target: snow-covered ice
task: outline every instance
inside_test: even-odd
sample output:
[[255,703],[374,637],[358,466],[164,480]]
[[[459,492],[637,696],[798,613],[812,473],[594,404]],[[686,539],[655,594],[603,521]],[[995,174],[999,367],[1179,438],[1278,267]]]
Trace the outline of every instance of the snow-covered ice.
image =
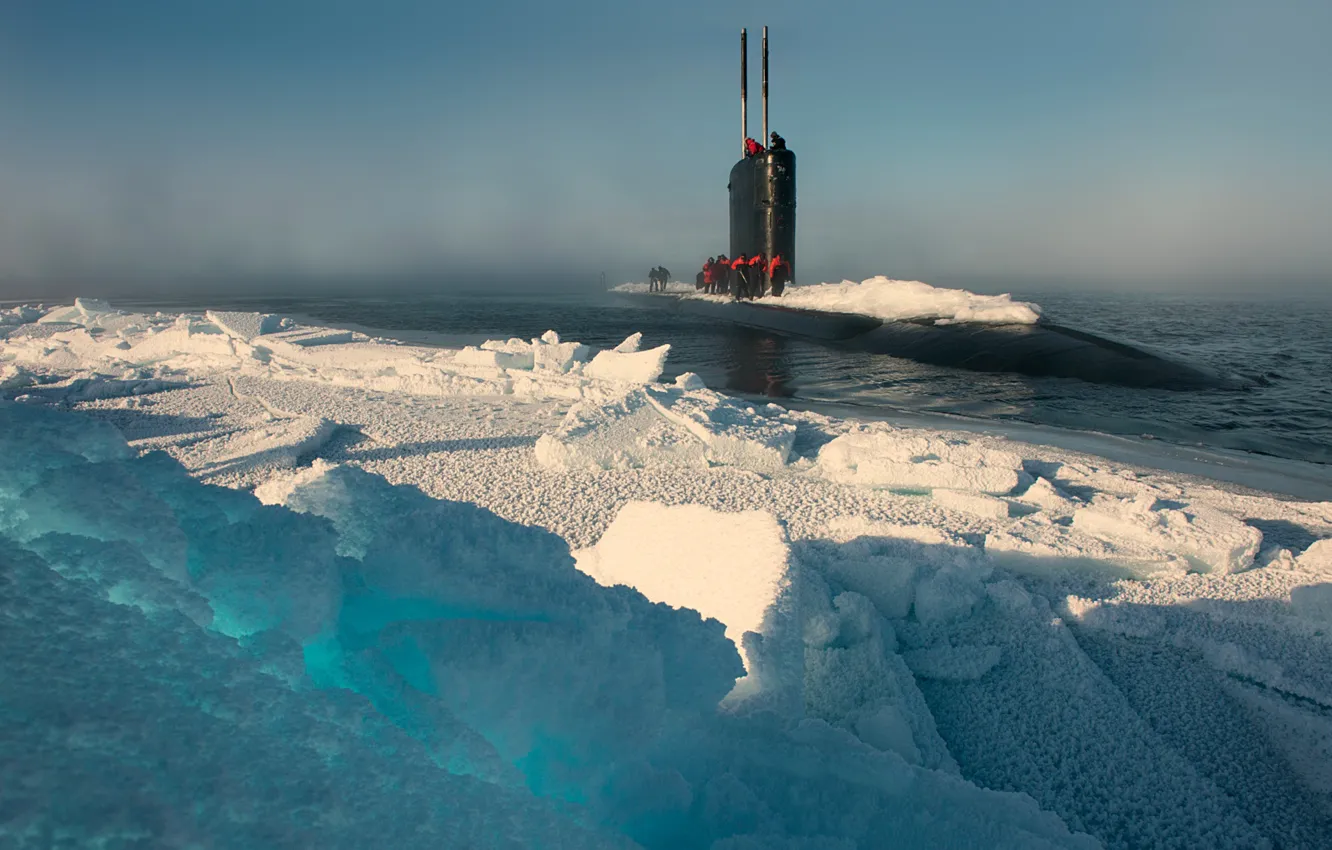
[[1041,309],[1037,304],[1013,300],[1010,295],[981,295],[964,290],[940,288],[918,281],[893,280],[882,275],[859,282],[848,281],[789,287],[780,298],[764,298],[759,302],[822,311],[860,314],[887,320],[932,320],[937,323],[972,322],[988,324],[1034,324],[1040,319]]
[[[964,290],[935,287],[919,281],[898,280],[878,276],[858,282],[853,281],[789,286],[781,296],[760,298],[755,303],[827,312],[863,315],[888,321],[929,321],[938,324],[963,323],[999,324],[1035,324],[1040,320],[1041,307],[1034,303],[1013,300],[1010,295],[983,295]],[[666,292],[694,298],[727,301],[731,297],[700,294],[692,285],[672,282]],[[647,284],[628,283],[614,287],[613,291],[628,293],[647,293]]]
[[1332,507],[994,436],[856,423],[729,398],[690,376],[658,384],[668,347],[645,348],[638,334],[606,352],[550,334],[443,350],[256,314],[143,315],[84,298],[72,306],[0,312],[0,763],[0,843],[57,836],[74,845],[641,847],[1321,847],[1332,832]]

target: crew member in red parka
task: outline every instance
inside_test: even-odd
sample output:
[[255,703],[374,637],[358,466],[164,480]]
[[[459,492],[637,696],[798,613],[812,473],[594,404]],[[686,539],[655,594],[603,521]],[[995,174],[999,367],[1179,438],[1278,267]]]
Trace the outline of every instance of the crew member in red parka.
[[714,283],[713,294],[725,294],[729,286],[730,262],[729,258],[723,253],[719,253],[714,268]]
[[749,259],[749,298],[758,298],[764,296],[764,279],[766,264],[762,253],[757,253]]
[[789,263],[780,254],[776,254],[769,263],[768,274],[771,295],[776,296],[781,295],[787,282],[789,282],[791,272]]
[[764,149],[762,145],[757,142],[752,138],[747,137],[744,144],[746,157],[752,157],[763,152]]
[[714,291],[716,279],[716,268],[717,260],[710,256],[703,266],[703,291],[710,294]]

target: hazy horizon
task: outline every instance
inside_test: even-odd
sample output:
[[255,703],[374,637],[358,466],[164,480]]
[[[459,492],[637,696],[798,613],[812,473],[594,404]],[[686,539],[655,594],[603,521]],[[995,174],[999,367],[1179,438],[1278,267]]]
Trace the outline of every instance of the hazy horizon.
[[573,291],[638,278],[659,263],[688,280],[700,260],[726,246],[726,174],[739,153],[737,31],[750,27],[750,131],[760,134],[758,41],[763,23],[772,27],[772,128],[785,135],[799,161],[798,277],[805,282],[885,275],[983,291],[1059,289],[1320,295],[1332,289],[1332,117],[1323,104],[1332,62],[1320,42],[1332,23],[1332,6],[1311,0],[1130,2],[1093,8],[1030,0],[995,8],[976,1],[890,9],[877,4],[681,3],[633,9],[574,2],[556,9],[520,0],[461,8],[402,1],[373,10],[351,2],[207,3],[22,1],[0,7],[0,297],[260,288],[278,281],[295,293],[367,283],[399,292],[481,282],[520,291],[530,278]]

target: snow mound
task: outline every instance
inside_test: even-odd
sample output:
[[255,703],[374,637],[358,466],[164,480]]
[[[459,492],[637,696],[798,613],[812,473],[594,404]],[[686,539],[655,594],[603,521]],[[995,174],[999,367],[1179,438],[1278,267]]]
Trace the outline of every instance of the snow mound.
[[968,646],[956,647],[944,645],[905,652],[902,656],[915,675],[926,679],[943,680],[978,680],[1001,662],[1002,651],[996,646]]
[[759,299],[763,303],[829,312],[861,314],[885,320],[933,320],[938,323],[971,322],[989,324],[1033,324],[1039,321],[1042,309],[1037,304],[1012,300],[1010,295],[981,295],[964,290],[938,288],[919,281],[904,281],[878,276],[857,283],[852,281],[788,287],[782,296]]
[[0,328],[14,327],[29,323],[36,322],[47,312],[41,308],[27,305],[19,305],[11,308],[0,309]]
[[1097,494],[1089,505],[1076,511],[1073,516],[1073,528],[1112,542],[1118,539],[1132,540],[1184,555],[1217,572],[1230,573],[1251,568],[1262,541],[1262,533],[1257,529],[1211,507],[1173,502],[1148,492],[1132,498],[1122,498],[1107,494]]
[[818,451],[816,473],[827,479],[842,483],[911,491],[946,489],[1004,495],[1016,488],[1023,479],[1022,459],[1012,452],[990,449],[957,436],[910,429],[879,427],[859,430],[838,436]]

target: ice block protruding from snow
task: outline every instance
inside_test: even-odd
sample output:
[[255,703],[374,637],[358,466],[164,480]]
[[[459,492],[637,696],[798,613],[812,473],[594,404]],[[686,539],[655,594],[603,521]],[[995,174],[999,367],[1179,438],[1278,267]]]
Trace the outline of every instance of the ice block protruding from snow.
[[796,426],[784,418],[784,412],[770,405],[762,414],[753,407],[708,390],[683,391],[679,389],[653,386],[645,390],[649,399],[666,418],[684,428],[708,446],[708,457],[712,462],[736,466],[762,472],[770,472],[785,467],[796,437]]
[[947,489],[1004,495],[1017,487],[1023,474],[1022,459],[1012,452],[990,449],[956,437],[917,430],[879,428],[852,432],[839,436],[821,448],[817,457],[817,472],[825,478],[838,482],[891,489],[914,490]]
[[251,342],[255,337],[276,332],[280,329],[282,317],[276,315],[251,312],[209,311],[205,313],[206,318],[229,336],[244,342]]
[[668,344],[644,351],[623,352],[619,350],[599,352],[583,370],[585,376],[601,380],[637,384],[646,384],[657,380],[664,368],[671,345]]
[[685,391],[706,389],[706,385],[704,381],[700,376],[693,372],[685,372],[676,377],[675,386],[680,389]]
[[642,389],[635,389],[616,399],[600,402],[590,399],[574,403],[556,430],[541,436],[534,449],[537,461],[547,468],[565,470],[599,470],[645,468],[668,466],[703,468],[707,466],[707,446],[680,426],[663,417]]
[[1332,537],[1315,541],[1311,544],[1297,557],[1295,562],[1298,569],[1332,576]]
[[934,489],[931,494],[933,501],[946,508],[972,514],[986,519],[1003,519],[1009,516],[1010,505],[1005,500],[982,494],[950,489]]
[[549,468],[619,469],[664,466],[705,467],[710,464],[729,465],[767,473],[785,466],[795,438],[795,427],[776,410],[760,411],[707,390],[684,391],[677,388],[654,385],[633,389],[607,402],[588,398],[572,407],[557,430],[541,437],[536,447],[537,460]]
[[558,333],[549,329],[539,338],[531,341],[534,364],[534,370],[562,374],[567,373],[578,363],[585,363],[592,349],[579,342],[561,342]]
[[1039,476],[1025,492],[1019,497],[1021,501],[1034,504],[1057,516],[1067,516],[1072,514],[1080,504],[1072,499],[1047,479]]
[[645,502],[631,502],[623,507],[596,546],[574,552],[577,568],[605,586],[621,584],[634,588],[652,600],[695,610],[726,625],[726,636],[735,643],[750,670],[750,662],[744,646],[746,632],[763,634],[791,586],[791,563],[784,531],[772,515],[761,511],[722,513],[700,505],[670,506]]
[[1126,539],[1177,552],[1204,564],[1213,572],[1232,573],[1250,568],[1263,540],[1259,530],[1211,507],[1170,502],[1148,492],[1132,498],[1121,498],[1107,494],[1098,494],[1087,507],[1077,510],[1073,516],[1073,528],[1107,540]]
[[642,332],[635,332],[614,348],[614,351],[618,353],[634,353],[639,351],[641,346]]

